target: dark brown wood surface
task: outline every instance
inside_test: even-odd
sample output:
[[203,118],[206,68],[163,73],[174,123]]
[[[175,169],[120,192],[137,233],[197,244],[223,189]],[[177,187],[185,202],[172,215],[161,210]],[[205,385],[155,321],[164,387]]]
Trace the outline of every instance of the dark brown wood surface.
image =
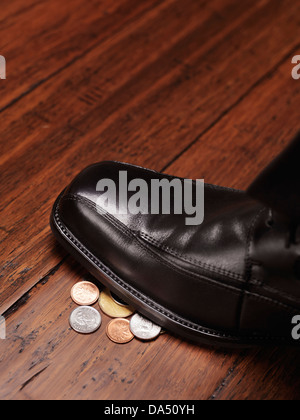
[[70,289],[75,282],[90,277],[53,239],[49,226],[50,211],[56,196],[78,172],[88,164],[103,160],[119,160],[190,178],[204,178],[208,182],[244,189],[266,164],[281,151],[299,129],[300,81],[291,79],[292,57],[300,53],[300,2],[289,0],[146,0],[89,0],[43,0],[12,0],[0,6],[0,54],[7,59],[7,80],[0,80],[0,313],[6,318],[7,338],[0,341],[0,399],[298,399],[300,395],[300,365],[297,351],[284,348],[225,351],[198,347],[167,334],[150,343],[135,341],[123,346],[110,342],[104,333],[109,317],[104,316],[101,330],[87,337],[76,334],[68,325],[69,314],[76,305],[70,300]]

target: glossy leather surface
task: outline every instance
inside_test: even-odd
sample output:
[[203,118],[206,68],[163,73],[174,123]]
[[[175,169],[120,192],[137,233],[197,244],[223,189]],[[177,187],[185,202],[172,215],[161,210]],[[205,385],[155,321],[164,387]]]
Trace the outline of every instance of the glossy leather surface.
[[300,197],[299,190],[300,168],[299,160],[300,152],[300,132],[296,137],[277,158],[272,161],[250,186],[247,192],[256,199],[283,216],[290,222],[300,223]]
[[57,209],[60,218],[69,231],[97,258],[130,285],[158,304],[185,319],[209,329],[213,329],[223,334],[244,337],[250,342],[259,338],[291,342],[291,319],[294,314],[300,313],[300,270],[299,266],[300,246],[286,221],[275,215],[270,226],[270,211],[259,202],[249,197],[246,192],[205,184],[205,217],[202,225],[190,226],[185,225],[185,214],[156,215],[146,214],[112,214],[97,208],[98,193],[95,188],[100,179],[107,178],[114,180],[118,186],[119,171],[127,171],[129,181],[136,178],[144,179],[149,185],[151,179],[174,178],[146,169],[117,162],[103,162],[88,167],[78,175],[60,197]]

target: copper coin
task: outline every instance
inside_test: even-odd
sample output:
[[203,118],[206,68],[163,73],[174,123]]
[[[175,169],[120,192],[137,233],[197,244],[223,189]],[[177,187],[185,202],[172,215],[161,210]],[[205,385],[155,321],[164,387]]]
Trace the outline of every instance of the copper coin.
[[79,305],[82,306],[86,306],[93,305],[99,298],[100,293],[99,290],[96,285],[90,282],[86,281],[83,281],[76,283],[73,287],[71,291],[71,296],[74,302]]
[[130,342],[134,337],[130,329],[130,324],[128,320],[123,318],[117,318],[113,320],[107,325],[106,332],[106,333],[109,339],[114,342],[120,344],[124,344]]

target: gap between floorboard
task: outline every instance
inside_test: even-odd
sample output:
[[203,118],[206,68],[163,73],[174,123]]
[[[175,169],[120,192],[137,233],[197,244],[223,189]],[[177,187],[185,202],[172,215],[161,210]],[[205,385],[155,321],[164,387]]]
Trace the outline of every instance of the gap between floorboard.
[[237,99],[237,101],[228,108],[222,112],[218,118],[214,121],[202,132],[190,143],[177,155],[173,158],[161,169],[161,172],[165,172],[169,168],[180,158],[194,145],[206,134],[215,126],[227,115],[245,99],[249,94],[266,80],[274,75],[280,66],[284,64],[286,60],[292,57],[298,52],[300,47],[300,43],[299,43],[291,49],[281,60],[277,62],[275,66],[253,84],[241,97]]

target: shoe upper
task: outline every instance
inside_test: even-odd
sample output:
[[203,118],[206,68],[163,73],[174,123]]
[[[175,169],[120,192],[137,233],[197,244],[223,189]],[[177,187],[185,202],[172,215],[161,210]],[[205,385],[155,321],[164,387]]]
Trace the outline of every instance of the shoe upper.
[[[127,171],[128,182],[137,178],[145,181],[150,188],[151,180],[174,179],[176,178],[143,168],[118,162],[103,162],[88,167],[77,176],[64,192],[59,204],[60,218],[77,239],[96,257],[127,283],[158,304],[185,319],[202,326],[230,334],[234,333],[251,338],[263,337],[291,339],[292,317],[300,312],[300,244],[297,238],[297,231],[291,232],[289,224],[275,213],[270,222],[270,210],[243,191],[205,184],[204,221],[199,225],[186,225],[186,214],[117,214],[108,207],[104,209],[99,208],[97,185],[100,179],[111,179],[118,187],[120,171]],[[120,208],[128,207],[123,196],[116,187],[117,200]],[[128,199],[134,192],[128,192]]]

